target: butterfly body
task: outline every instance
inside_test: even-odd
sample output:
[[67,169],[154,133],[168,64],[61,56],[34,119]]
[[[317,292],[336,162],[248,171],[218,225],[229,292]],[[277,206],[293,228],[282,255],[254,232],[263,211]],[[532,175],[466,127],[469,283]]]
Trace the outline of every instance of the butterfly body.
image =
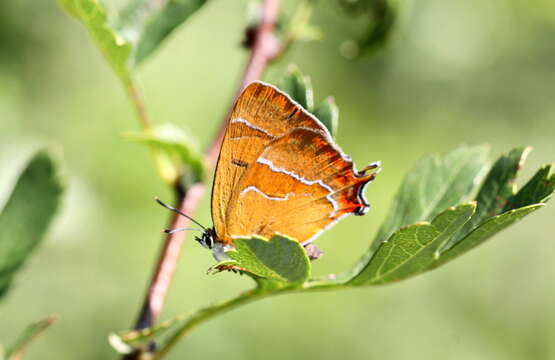
[[367,172],[379,166],[375,162],[359,172],[355,170],[352,160],[334,143],[329,132],[321,122],[284,93],[272,86],[261,82],[254,82],[248,86],[238,99],[230,116],[216,168],[212,193],[212,217],[215,228],[206,230],[201,238],[196,239],[205,247],[222,250],[231,247],[234,239],[258,235],[268,238],[277,233],[292,237],[304,245],[309,243],[324,230],[330,227],[343,217],[350,214],[361,215],[365,214],[369,206],[363,195],[364,188],[376,175]]

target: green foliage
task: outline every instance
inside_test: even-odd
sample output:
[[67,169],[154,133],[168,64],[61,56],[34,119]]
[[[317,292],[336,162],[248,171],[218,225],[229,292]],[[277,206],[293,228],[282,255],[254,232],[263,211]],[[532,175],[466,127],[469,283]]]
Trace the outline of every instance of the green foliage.
[[149,0],[133,0],[129,4],[122,12],[120,20],[115,26],[119,33],[124,37],[132,44],[133,52],[133,60],[135,64],[139,64],[147,58],[164,40],[169,35],[205,4],[206,0],[176,0],[158,1],[154,2]]
[[150,131],[126,134],[126,139],[139,143],[145,144],[156,151],[159,159],[160,172],[165,180],[169,183],[173,183],[179,179],[187,183],[186,185],[202,181],[205,177],[206,170],[203,158],[199,151],[195,142],[181,129],[171,124],[163,124]]
[[246,269],[246,272],[262,278],[267,278],[271,280],[281,282],[285,285],[303,283],[310,275],[310,263],[306,253],[303,247],[298,241],[279,235],[275,235],[269,240],[258,237],[253,237],[249,239],[234,239],[235,250],[229,251],[226,254],[233,260],[225,264],[233,265]]
[[480,183],[489,165],[488,156],[489,148],[484,146],[469,147],[463,146],[449,152],[442,156],[436,154],[427,156],[420,160],[407,174],[393,201],[393,205],[374,239],[372,249],[375,249],[401,227],[421,221],[431,221],[442,211],[450,207],[469,200],[472,193]]
[[[420,168],[430,168],[430,158],[425,158],[418,163],[403,183],[393,206],[396,210],[388,216],[395,217],[407,213],[411,205],[419,209],[409,216],[411,222],[421,221],[397,230],[382,240],[382,229],[378,234],[377,241],[353,271],[347,284],[354,285],[380,284],[403,279],[437,267],[472,249],[502,230],[543,206],[555,189],[554,175],[550,175],[550,166],[544,166],[523,188],[520,192],[516,191],[515,181],[519,170],[523,165],[527,149],[516,149],[498,159],[489,172],[476,197],[476,211],[473,204],[461,205],[442,212],[429,223],[428,218],[444,205],[458,200],[442,193],[446,184],[449,192],[457,192],[456,197],[465,198],[474,191],[476,177],[481,171],[480,160],[469,167],[469,163],[461,160],[465,158],[470,159],[469,155],[480,149],[462,147],[439,158],[435,157],[434,163],[441,164],[434,173],[450,175],[437,182],[425,176],[418,177],[410,176]],[[430,197],[420,196],[427,199],[429,206],[424,206],[415,199],[402,195],[431,187],[437,195]],[[407,220],[386,220],[385,224],[392,223],[404,224]],[[447,171],[451,167],[455,169],[468,169],[464,171]],[[507,206],[514,203],[514,207]]]
[[64,8],[81,23],[87,30],[93,40],[104,55],[117,74],[124,82],[128,82],[130,78],[129,68],[130,66],[130,58],[132,50],[132,46],[130,42],[115,31],[108,21],[108,17],[105,9],[97,0],[58,0],[59,4]]
[[403,279],[426,270],[436,259],[438,249],[463,225],[468,221],[474,212],[476,207],[475,203],[468,203],[446,210],[438,215],[431,223],[423,222],[404,227],[394,233],[388,240],[383,242],[368,264],[348,283],[352,285],[379,284]]
[[57,167],[49,151],[39,151],[29,162],[20,177],[0,216],[0,297],[5,295],[15,275],[32,252],[44,237],[48,227],[55,214],[60,202],[63,186],[59,177]]
[[9,347],[4,355],[3,359],[10,360],[16,360],[20,359],[23,353],[31,342],[32,342],[54,323],[58,318],[55,316],[50,316],[46,318],[30,325],[26,328],[22,334],[21,333],[13,345]]
[[339,110],[332,97],[329,97],[315,106],[314,103],[314,93],[310,77],[303,75],[299,68],[294,65],[290,65],[286,73],[281,80],[279,88],[285,92],[295,101],[308,111],[316,116],[330,132],[332,136],[336,136],[337,132],[339,114]]
[[175,0],[161,1],[135,0],[131,1],[121,14],[108,14],[105,8],[96,0],[58,0],[59,4],[80,22],[86,28],[93,40],[124,83],[129,83],[133,68],[141,63],[153,53],[168,35],[193,14],[202,7],[206,0]]
[[371,53],[385,45],[391,34],[396,21],[396,10],[389,0],[340,0],[341,4],[349,14],[356,16],[364,16],[367,20],[367,27],[363,35],[356,43],[356,47],[349,56],[359,56]]

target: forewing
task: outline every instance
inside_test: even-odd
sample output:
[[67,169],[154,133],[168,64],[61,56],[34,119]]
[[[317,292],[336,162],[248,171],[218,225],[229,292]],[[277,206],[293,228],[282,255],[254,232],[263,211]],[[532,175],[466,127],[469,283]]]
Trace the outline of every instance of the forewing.
[[292,130],[287,134],[271,142],[249,166],[243,174],[231,199],[227,214],[226,235],[222,240],[226,243],[231,242],[233,238],[255,234],[270,238],[276,232],[293,237],[302,243],[309,242],[323,230],[336,222],[339,218],[349,214],[364,214],[368,207],[363,195],[364,186],[375,177],[373,173],[366,174],[365,171],[377,167],[374,163],[360,173],[355,170],[352,162],[332,141],[327,132],[300,127]]
[[221,238],[229,221],[227,216],[231,199],[237,187],[239,180],[250,166],[254,163],[264,148],[271,142],[281,137],[294,128],[301,127],[328,132],[323,126],[286,95],[270,85],[259,82],[254,82],[249,85],[240,96],[236,102],[229,119],[216,168],[212,193],[212,216],[217,236]]

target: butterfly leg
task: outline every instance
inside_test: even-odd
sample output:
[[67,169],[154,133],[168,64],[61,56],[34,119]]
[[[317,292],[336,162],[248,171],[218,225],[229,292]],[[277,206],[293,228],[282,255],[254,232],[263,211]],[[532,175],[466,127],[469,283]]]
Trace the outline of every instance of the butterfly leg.
[[318,259],[324,254],[322,250],[321,250],[315,245],[311,243],[304,245],[304,247],[306,252],[308,256],[311,261]]

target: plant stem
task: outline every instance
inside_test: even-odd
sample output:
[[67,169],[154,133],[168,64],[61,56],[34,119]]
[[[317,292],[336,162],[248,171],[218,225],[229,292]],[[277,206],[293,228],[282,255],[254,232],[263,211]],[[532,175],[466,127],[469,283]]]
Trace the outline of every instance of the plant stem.
[[[138,318],[135,325],[135,329],[141,329],[152,326],[158,319],[161,311],[172,279],[174,274],[184,238],[184,232],[175,232],[166,236]],[[240,85],[234,97],[232,105],[237,97],[250,82],[260,78],[268,63],[280,53],[279,46],[273,32],[279,8],[279,0],[265,0],[262,10],[262,18],[256,29],[254,42],[251,48],[250,57],[242,77]],[[196,208],[205,190],[206,186],[202,183],[197,183],[184,190],[179,184],[175,186],[177,208],[184,213],[192,214]],[[221,124],[219,131],[206,152],[206,162],[211,169],[215,168],[231,107]],[[138,114],[145,128],[150,125],[141,105],[142,103],[134,90],[130,87],[130,93],[137,109]],[[170,222],[171,228],[186,227],[190,220],[173,213]],[[140,352],[123,357],[128,360],[141,358]]]
[[238,307],[264,298],[283,294],[287,293],[300,292],[325,291],[336,290],[344,286],[327,281],[309,281],[299,288],[293,287],[287,287],[268,291],[261,288],[256,288],[226,301],[200,310],[191,315],[168,340],[163,343],[161,347],[154,355],[153,360],[160,360],[172,350],[175,345],[180,341],[194,328],[204,322],[218,315],[229,311]]
[[136,111],[139,120],[142,126],[144,131],[149,131],[153,128],[148,113],[146,109],[142,95],[135,82],[131,79],[127,79],[124,83],[125,88],[132,103]]
[[240,295],[236,297],[221,303],[200,310],[195,313],[181,326],[177,332],[172,335],[154,355],[153,360],[160,360],[172,350],[184,336],[188,334],[193,328],[215,316],[231,310],[242,305],[264,298],[270,294],[274,295],[277,293],[266,293],[258,291],[255,289]]

